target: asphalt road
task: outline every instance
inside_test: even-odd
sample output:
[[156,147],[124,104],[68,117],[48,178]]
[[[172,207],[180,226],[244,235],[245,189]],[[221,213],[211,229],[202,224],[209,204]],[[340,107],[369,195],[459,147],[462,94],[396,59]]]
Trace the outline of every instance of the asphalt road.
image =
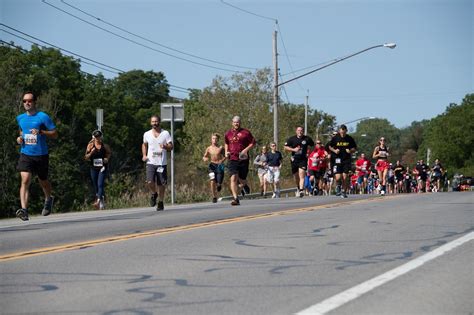
[[164,212],[158,213],[151,208],[114,210],[67,214],[54,214],[49,217],[32,217],[29,222],[14,220],[0,220],[0,314],[296,314],[308,314],[317,309],[334,314],[474,314],[474,276],[473,268],[474,192],[391,196],[385,197],[350,196],[347,200],[334,197],[314,197],[279,199],[243,200],[241,207],[231,207],[228,203],[167,206]]

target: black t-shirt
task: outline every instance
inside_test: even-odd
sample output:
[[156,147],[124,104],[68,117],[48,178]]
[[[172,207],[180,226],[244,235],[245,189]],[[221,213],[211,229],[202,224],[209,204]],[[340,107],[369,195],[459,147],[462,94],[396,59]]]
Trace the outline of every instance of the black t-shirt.
[[404,166],[400,164],[399,166],[395,165],[394,172],[396,177],[399,178],[402,176],[404,171],[405,171],[405,167]]
[[433,168],[432,169],[434,173],[435,176],[439,176],[441,175],[441,171],[443,167],[442,166],[439,162],[438,164],[434,164]]
[[304,135],[300,138],[299,139],[296,135],[291,137],[286,141],[285,146],[287,146],[293,148],[300,147],[300,150],[297,152],[292,152],[292,157],[296,160],[307,160],[307,154],[308,146],[314,146],[314,141],[309,137],[305,135]]
[[267,155],[267,162],[268,166],[273,167],[280,166],[283,158],[281,152],[277,151],[275,153],[269,152],[265,155]]
[[350,161],[351,159],[351,153],[347,153],[345,149],[356,149],[357,147],[355,141],[351,136],[347,135],[347,134],[343,137],[342,138],[340,134],[336,134],[338,135],[334,136],[329,144],[334,150],[338,149],[340,150],[339,154],[337,154],[331,151],[331,155],[335,158],[339,158],[343,161]]
[[425,164],[424,163],[422,164],[417,163],[415,168],[418,172],[420,176],[426,176],[426,174],[428,170],[428,166]]

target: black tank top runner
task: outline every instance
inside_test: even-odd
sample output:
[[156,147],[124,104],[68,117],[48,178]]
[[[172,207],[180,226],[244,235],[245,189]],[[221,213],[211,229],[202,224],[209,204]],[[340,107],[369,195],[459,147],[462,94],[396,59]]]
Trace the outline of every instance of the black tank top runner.
[[384,146],[386,147],[379,146],[378,149],[379,147],[378,153],[379,151],[379,155],[378,159],[383,160],[387,160],[388,158],[388,147]]
[[106,166],[105,165],[103,161],[104,158],[106,153],[104,144],[102,144],[100,149],[96,148],[94,143],[94,146],[96,150],[90,155],[91,166],[97,168],[102,168],[102,166]]

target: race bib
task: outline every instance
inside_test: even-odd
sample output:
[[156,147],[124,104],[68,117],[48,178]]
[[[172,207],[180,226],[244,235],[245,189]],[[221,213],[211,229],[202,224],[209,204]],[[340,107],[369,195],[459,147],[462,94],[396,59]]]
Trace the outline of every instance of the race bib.
[[162,152],[153,151],[152,153],[152,157],[155,158],[161,157],[162,153]]
[[336,158],[335,161],[336,164],[341,164],[341,159],[340,158]]
[[312,166],[314,167],[318,165],[318,164],[317,160],[313,160],[312,162]]
[[96,158],[98,159],[93,159],[93,166],[96,167],[102,167],[103,165],[103,159],[101,158]]
[[366,167],[362,167],[361,170],[365,172],[366,171]]
[[156,173],[163,173],[164,172],[164,168],[160,166],[161,167],[158,167],[156,171],[158,172]]
[[37,145],[37,135],[29,134],[25,134],[24,136],[24,140],[26,145]]

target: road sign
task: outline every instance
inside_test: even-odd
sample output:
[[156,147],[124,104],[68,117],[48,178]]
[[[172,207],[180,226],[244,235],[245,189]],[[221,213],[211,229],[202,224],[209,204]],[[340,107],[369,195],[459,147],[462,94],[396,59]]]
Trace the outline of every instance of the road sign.
[[184,122],[184,104],[182,103],[162,103],[161,106],[161,121],[164,122],[171,122],[172,120],[172,116],[174,116],[173,122]]
[[103,125],[103,109],[96,109],[96,122],[98,130],[102,130],[101,129]]

